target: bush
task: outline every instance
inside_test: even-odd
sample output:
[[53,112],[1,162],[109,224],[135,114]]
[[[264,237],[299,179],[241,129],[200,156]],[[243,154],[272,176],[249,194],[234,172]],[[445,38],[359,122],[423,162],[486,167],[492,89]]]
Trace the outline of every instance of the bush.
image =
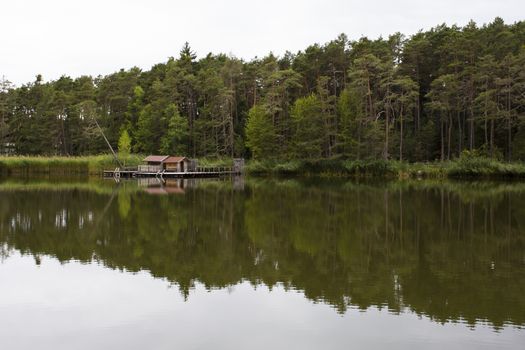
[[474,153],[468,152],[463,152],[460,158],[453,162],[448,169],[448,176],[453,177],[479,177],[502,178],[525,177],[525,165],[520,163],[503,163],[503,162],[479,156]]
[[392,161],[378,160],[370,160],[366,161],[362,160],[356,160],[354,161],[346,161],[344,164],[345,169],[351,174],[358,176],[382,176],[391,177],[398,176],[398,169],[395,168],[397,164]]
[[245,171],[247,174],[254,175],[263,175],[270,174],[272,171],[272,166],[266,161],[252,160],[247,163],[245,167]]
[[290,161],[282,163],[279,163],[273,167],[273,172],[280,175],[296,175],[301,173],[304,166],[303,162],[295,160],[296,161]]
[[335,176],[405,178],[433,178],[440,179],[450,177],[510,178],[515,177],[525,178],[525,164],[519,163],[505,163],[477,155],[469,152],[464,154],[455,161],[427,163],[408,163],[395,161],[375,160],[350,160],[334,159],[285,161],[281,162],[252,160],[247,163],[246,172],[253,175],[306,175]]

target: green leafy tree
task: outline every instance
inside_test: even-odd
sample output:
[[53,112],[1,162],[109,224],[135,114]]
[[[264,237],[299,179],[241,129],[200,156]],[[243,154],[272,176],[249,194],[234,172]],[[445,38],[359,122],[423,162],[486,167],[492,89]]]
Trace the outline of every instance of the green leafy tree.
[[277,134],[270,115],[267,112],[263,106],[255,105],[249,111],[245,130],[246,138],[246,145],[250,150],[255,159],[266,159],[275,157]]
[[361,137],[361,118],[363,109],[362,104],[362,99],[355,89],[347,87],[340,95],[337,101],[337,112],[339,129],[338,138],[340,151],[345,157],[360,159]]
[[187,146],[189,134],[188,125],[188,121],[179,114],[177,106],[172,104],[168,108],[166,113],[168,116],[168,126],[166,134],[162,137],[161,144],[161,153],[168,154],[187,155],[188,150],[188,146]]
[[140,113],[137,124],[135,135],[136,140],[134,150],[135,152],[144,153],[156,153],[154,138],[155,137],[154,130],[155,118],[151,105],[146,105]]
[[127,129],[123,129],[120,135],[118,143],[118,153],[125,158],[130,155],[131,149],[131,145],[132,141]]
[[316,95],[313,94],[306,97],[297,99],[292,109],[291,115],[293,124],[292,137],[293,148],[295,157],[303,159],[316,159],[321,158],[322,154],[325,130],[324,132],[325,127],[322,116],[322,104]]
[[8,121],[9,113],[8,115],[9,105],[9,100],[11,96],[10,91],[13,87],[11,83],[3,77],[0,81],[0,154],[4,149],[4,147],[7,142],[8,136],[9,126]]

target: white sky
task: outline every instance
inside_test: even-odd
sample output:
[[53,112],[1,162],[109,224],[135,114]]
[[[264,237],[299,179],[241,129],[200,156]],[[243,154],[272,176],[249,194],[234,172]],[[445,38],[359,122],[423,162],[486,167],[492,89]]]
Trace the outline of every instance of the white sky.
[[263,56],[272,51],[278,55],[287,50],[295,52],[313,43],[325,43],[344,31],[353,40],[365,35],[373,38],[398,31],[410,35],[421,29],[427,29],[441,23],[465,25],[471,18],[480,24],[492,21],[498,15],[508,23],[525,19],[525,0],[290,0],[171,0],[0,0],[0,75],[19,85],[33,80],[36,74],[42,74],[45,80],[55,79],[64,74],[72,76],[107,74],[122,68],[139,67],[147,70],[154,64],[165,61],[170,56],[176,56],[184,42],[188,41],[200,58],[210,52],[231,54],[244,59]]

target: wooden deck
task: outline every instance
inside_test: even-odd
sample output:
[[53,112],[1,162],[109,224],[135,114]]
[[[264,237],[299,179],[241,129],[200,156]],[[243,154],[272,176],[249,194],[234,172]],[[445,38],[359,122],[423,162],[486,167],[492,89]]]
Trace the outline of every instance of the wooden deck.
[[216,177],[232,175],[240,175],[242,172],[236,169],[227,167],[208,167],[206,168],[198,168],[193,171],[178,172],[168,171],[149,171],[139,170],[139,168],[130,169],[130,168],[121,169],[117,168],[113,170],[105,170],[103,174],[104,177],[119,178],[135,178],[146,177],[169,178],[195,178]]

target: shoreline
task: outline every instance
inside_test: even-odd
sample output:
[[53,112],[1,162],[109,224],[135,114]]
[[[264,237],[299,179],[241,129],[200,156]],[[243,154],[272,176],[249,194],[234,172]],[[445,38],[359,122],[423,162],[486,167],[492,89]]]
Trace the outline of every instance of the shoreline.
[[520,179],[525,179],[525,163],[506,163],[486,158],[472,157],[465,157],[454,160],[442,162],[414,163],[401,162],[392,160],[330,160],[308,161],[291,161],[285,162],[253,161],[247,162],[246,173],[256,176],[309,176],[355,178],[402,179],[470,179],[474,180],[481,179],[499,179],[503,180]]
[[[422,163],[409,163],[390,160],[355,160],[333,159],[280,161],[276,160],[250,160],[246,163],[245,174],[252,176],[276,176],[307,177],[311,176],[351,178],[415,179],[419,178],[442,179],[525,179],[525,163],[516,162],[510,163],[479,157],[462,157],[451,161]],[[104,170],[116,168],[112,156],[108,155],[95,155],[97,156],[69,157],[13,156],[5,157],[0,157],[0,175],[7,176],[50,175],[62,176],[66,175],[97,176],[102,176]],[[210,159],[204,158],[199,160],[199,164],[206,166],[227,166],[231,163],[231,159]],[[120,158],[128,166],[136,166],[142,163],[143,156],[133,154]]]

